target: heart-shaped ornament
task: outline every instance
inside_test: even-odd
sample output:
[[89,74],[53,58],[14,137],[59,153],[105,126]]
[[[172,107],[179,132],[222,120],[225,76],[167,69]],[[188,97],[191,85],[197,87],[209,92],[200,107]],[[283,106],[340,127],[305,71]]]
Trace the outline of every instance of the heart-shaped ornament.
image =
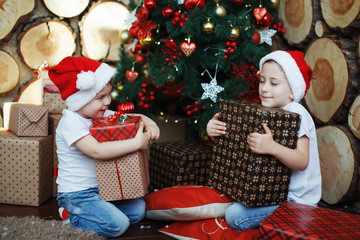
[[192,42],[183,42],[180,44],[180,48],[183,54],[187,57],[191,56],[194,52],[196,48],[196,44]]
[[138,76],[138,72],[137,72],[133,70],[127,70],[126,73],[126,77],[129,82],[134,82]]
[[267,13],[268,12],[266,8],[264,7],[258,7],[256,8],[255,8],[253,13],[255,18],[256,18],[257,21],[261,21]]

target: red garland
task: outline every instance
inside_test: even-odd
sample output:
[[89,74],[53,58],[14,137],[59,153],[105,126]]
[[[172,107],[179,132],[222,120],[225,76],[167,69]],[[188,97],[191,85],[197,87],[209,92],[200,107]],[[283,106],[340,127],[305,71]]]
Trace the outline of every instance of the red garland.
[[166,48],[161,49],[161,50],[164,54],[171,55],[177,55],[178,51],[178,49],[176,43],[173,41],[168,39],[164,39]]
[[150,20],[147,20],[149,13],[147,9],[145,8],[140,8],[136,14],[137,21],[134,22],[129,30],[129,32],[130,36],[134,38],[138,38],[141,40],[147,37],[148,33],[152,31],[151,30],[157,27],[157,24],[154,22]]

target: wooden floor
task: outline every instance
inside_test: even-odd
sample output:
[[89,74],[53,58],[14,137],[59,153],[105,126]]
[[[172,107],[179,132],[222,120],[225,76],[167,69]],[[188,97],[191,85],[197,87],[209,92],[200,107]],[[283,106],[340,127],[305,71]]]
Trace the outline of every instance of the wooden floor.
[[[38,207],[21,206],[15,205],[4,204],[0,204],[0,217],[9,216],[16,216],[20,217],[31,216],[37,216],[41,218],[51,220],[53,219],[60,220],[58,213],[58,207],[57,202],[55,198],[51,198]],[[155,221],[144,219],[142,222],[135,224],[130,225],[129,229],[119,238],[113,238],[111,239],[132,240],[169,240],[174,239],[158,232],[157,230],[170,223],[169,222]]]

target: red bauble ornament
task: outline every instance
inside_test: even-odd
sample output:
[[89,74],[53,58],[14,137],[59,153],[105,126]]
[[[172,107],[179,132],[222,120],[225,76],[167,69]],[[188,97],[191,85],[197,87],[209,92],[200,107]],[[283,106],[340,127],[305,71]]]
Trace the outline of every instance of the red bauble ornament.
[[268,28],[271,24],[273,20],[273,19],[271,15],[265,7],[257,7],[259,8],[255,8],[253,14],[256,20],[256,25],[260,28]]
[[137,72],[133,70],[127,70],[126,73],[126,77],[129,82],[134,82],[138,76],[139,75],[138,72]]
[[251,39],[251,40],[255,45],[259,45],[260,43],[260,36],[259,32],[255,31],[254,31],[253,35]]
[[187,57],[191,56],[194,52],[196,48],[196,44],[192,42],[183,42],[180,44],[180,48],[183,54]]
[[186,10],[189,11],[193,10],[196,6],[197,7],[201,8],[205,6],[206,2],[206,0],[185,0],[184,5]]
[[151,11],[152,10],[156,8],[156,4],[155,0],[145,0],[144,3],[144,7]]
[[231,2],[233,6],[237,7],[241,6],[244,2],[244,0],[231,0]]
[[118,104],[117,106],[117,110],[118,112],[129,113],[133,113],[135,109],[133,102],[126,102],[124,103]]
[[162,15],[166,18],[172,17],[174,13],[174,10],[172,8],[168,7],[164,7],[162,11]]
[[146,62],[146,56],[143,54],[137,53],[139,54],[135,54],[133,58],[139,63],[145,64]]

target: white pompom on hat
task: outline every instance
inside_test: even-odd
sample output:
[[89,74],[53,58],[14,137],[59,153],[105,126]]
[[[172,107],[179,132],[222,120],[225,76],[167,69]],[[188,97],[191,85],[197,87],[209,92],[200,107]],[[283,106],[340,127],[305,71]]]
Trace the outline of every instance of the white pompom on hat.
[[69,56],[65,58],[57,65],[49,69],[49,76],[52,82],[59,88],[62,99],[66,101],[66,104],[71,111],[76,111],[88,103],[100,92],[116,73],[116,69],[108,65],[82,56],[76,57]]
[[303,52],[297,51],[287,51],[277,50],[268,54],[261,59],[259,65],[261,72],[264,62],[272,60],[279,64],[284,72],[291,89],[294,96],[294,101],[299,102],[306,94],[310,86],[310,82],[312,78],[313,72],[311,68],[305,61]]

